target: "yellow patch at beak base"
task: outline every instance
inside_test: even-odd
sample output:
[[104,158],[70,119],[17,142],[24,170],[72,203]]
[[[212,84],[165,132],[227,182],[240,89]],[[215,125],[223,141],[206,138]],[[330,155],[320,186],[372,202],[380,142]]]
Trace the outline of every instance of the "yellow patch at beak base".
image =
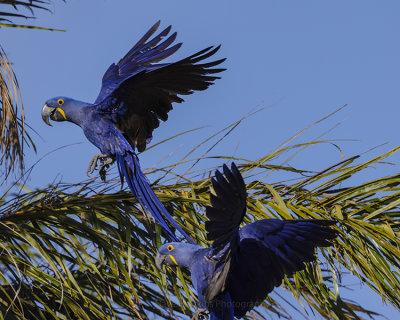
[[61,116],[62,115],[65,120],[67,120],[65,113],[61,108],[59,108],[55,109],[60,112]]
[[169,256],[173,262],[177,265],[178,265],[178,264],[175,259],[172,255],[169,255]]

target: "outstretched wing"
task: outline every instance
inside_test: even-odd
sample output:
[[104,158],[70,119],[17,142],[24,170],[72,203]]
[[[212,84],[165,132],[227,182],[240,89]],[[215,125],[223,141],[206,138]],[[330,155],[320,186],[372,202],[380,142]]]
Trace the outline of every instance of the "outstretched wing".
[[160,44],[158,43],[171,31],[171,26],[169,26],[151,40],[148,39],[157,31],[161,21],[157,21],[146,33],[129,51],[117,64],[112,63],[105,73],[102,80],[102,86],[99,94],[94,104],[98,104],[108,97],[126,80],[143,71],[150,71],[164,66],[167,64],[155,64],[171,55],[179,49],[182,44],[181,42],[171,47],[169,47],[175,39],[177,34],[176,32]]
[[232,256],[236,250],[238,242],[239,230],[240,225],[246,213],[246,201],[247,197],[246,186],[242,177],[239,171],[233,162],[230,169],[225,165],[223,165],[223,171],[226,178],[217,170],[215,176],[212,180],[212,185],[216,195],[210,194],[211,206],[206,206],[206,214],[209,219],[205,224],[208,240],[213,241],[212,247],[214,248],[211,259],[215,260],[213,276],[208,285],[202,293],[208,303],[212,302],[218,295],[226,289],[226,281],[230,269]]
[[335,223],[334,221],[312,219],[308,220],[290,220],[264,219],[248,225],[239,230],[240,240],[239,247],[232,259],[231,267],[228,277],[228,290],[233,303],[235,316],[242,317],[255,306],[261,303],[274,288],[280,285],[285,275],[289,276],[305,268],[304,262],[315,260],[315,247],[331,247],[332,243],[328,240],[333,240],[337,235],[337,231],[329,227]]
[[207,239],[213,241],[212,246],[216,249],[222,248],[227,244],[237,239],[239,228],[246,212],[246,201],[247,197],[246,186],[242,177],[234,162],[231,164],[231,171],[224,163],[223,170],[226,179],[217,169],[215,173],[215,178],[210,179],[216,195],[210,194],[211,206],[206,206],[206,214],[209,220],[205,222],[205,226],[207,233]]
[[181,43],[170,46],[176,37],[176,31],[164,41],[160,41],[169,34],[171,26],[168,27],[159,34],[150,39],[157,29],[160,22],[157,22],[117,64],[112,64],[104,75],[101,91],[95,103],[99,105],[99,110],[105,114],[109,114],[119,130],[123,133],[131,145],[141,151],[145,149],[147,141],[152,135],[152,131],[159,126],[160,120],[166,121],[173,102],[182,103],[183,99],[179,95],[189,95],[195,90],[204,90],[220,77],[212,75],[226,69],[214,68],[226,59],[205,63],[198,63],[216,53],[219,47],[210,47],[200,51],[193,55],[174,63],[157,64],[180,48]]
[[202,293],[207,303],[211,306],[221,293],[228,291],[233,303],[235,317],[242,317],[256,305],[262,302],[273,288],[280,285],[285,275],[291,275],[295,272],[305,268],[304,262],[315,260],[315,247],[326,247],[332,245],[329,241],[337,237],[337,232],[329,227],[335,223],[334,221],[312,219],[308,220],[288,220],[266,219],[255,222],[238,229],[246,211],[246,189],[243,179],[233,162],[231,171],[224,164],[223,168],[226,180],[218,170],[212,182],[216,195],[211,195],[211,207],[206,207],[206,214],[209,219],[206,223],[206,228],[208,239],[213,241],[213,255],[208,258],[214,260],[212,275]]

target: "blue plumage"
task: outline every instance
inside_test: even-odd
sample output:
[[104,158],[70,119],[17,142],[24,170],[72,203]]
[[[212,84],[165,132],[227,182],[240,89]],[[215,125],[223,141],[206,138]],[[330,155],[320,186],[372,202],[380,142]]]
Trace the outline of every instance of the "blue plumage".
[[161,226],[170,240],[178,241],[169,225],[175,228],[191,242],[193,241],[174,220],[151,189],[149,183],[141,170],[135,150],[143,151],[151,140],[153,130],[159,126],[160,120],[166,121],[173,102],[184,102],[180,95],[190,94],[197,90],[205,90],[219,77],[212,75],[226,69],[214,68],[225,60],[223,59],[206,63],[199,63],[215,53],[219,47],[210,47],[200,51],[193,55],[173,63],[158,63],[178,50],[182,43],[172,45],[176,37],[176,32],[164,40],[171,30],[171,25],[152,38],[161,23],[157,22],[132,48],[117,64],[113,63],[107,70],[103,77],[101,90],[94,104],[87,103],[64,97],[58,97],[48,100],[42,110],[42,117],[45,122],[50,125],[49,119],[56,121],[69,121],[79,125],[90,142],[99,148],[102,154],[93,158],[88,171],[93,171],[100,158],[101,162],[99,173],[105,180],[105,168],[116,160],[121,180],[125,179],[132,193],[138,200],[144,210],[148,211]]
[[[190,269],[193,285],[197,292],[201,308],[210,313],[210,320],[230,320],[236,317],[242,317],[255,306],[261,303],[274,288],[280,285],[285,275],[290,276],[295,272],[305,268],[304,263],[315,260],[315,247],[325,247],[333,245],[329,241],[337,237],[337,232],[329,227],[333,221],[311,219],[307,220],[289,220],[267,219],[257,221],[240,228],[246,211],[246,200],[247,196],[245,184],[239,171],[233,163],[230,171],[224,164],[223,170],[225,177],[217,170],[212,183],[216,195],[210,194],[212,207],[206,207],[206,213],[209,219],[206,223],[206,228],[208,239],[213,241],[212,247],[204,248],[195,245],[179,243],[167,243],[160,248],[155,261],[160,268],[162,264],[183,266]],[[199,318],[200,313],[195,313],[195,318]]]

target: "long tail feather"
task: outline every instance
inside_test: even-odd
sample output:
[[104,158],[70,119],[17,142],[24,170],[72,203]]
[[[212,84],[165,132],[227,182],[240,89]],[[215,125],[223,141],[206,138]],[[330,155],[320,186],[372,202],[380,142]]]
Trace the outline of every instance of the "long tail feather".
[[179,241],[176,237],[173,231],[169,227],[168,222],[183,235],[186,239],[192,243],[195,243],[183,230],[172,217],[157,197],[151,188],[147,179],[141,170],[137,156],[134,154],[129,153],[124,156],[118,154],[116,158],[122,183],[122,177],[125,177],[128,187],[144,209],[151,213],[153,217],[161,226],[166,233],[170,241]]

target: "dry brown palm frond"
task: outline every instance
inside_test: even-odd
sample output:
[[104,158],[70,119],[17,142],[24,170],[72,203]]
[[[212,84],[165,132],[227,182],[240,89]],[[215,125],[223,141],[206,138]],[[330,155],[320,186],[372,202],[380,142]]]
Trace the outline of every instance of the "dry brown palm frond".
[[25,142],[28,137],[25,130],[24,113],[19,86],[10,62],[4,50],[0,46],[0,147],[1,157],[0,155],[1,176],[7,177],[14,168],[18,168],[22,174],[24,168],[23,161],[23,152]]

